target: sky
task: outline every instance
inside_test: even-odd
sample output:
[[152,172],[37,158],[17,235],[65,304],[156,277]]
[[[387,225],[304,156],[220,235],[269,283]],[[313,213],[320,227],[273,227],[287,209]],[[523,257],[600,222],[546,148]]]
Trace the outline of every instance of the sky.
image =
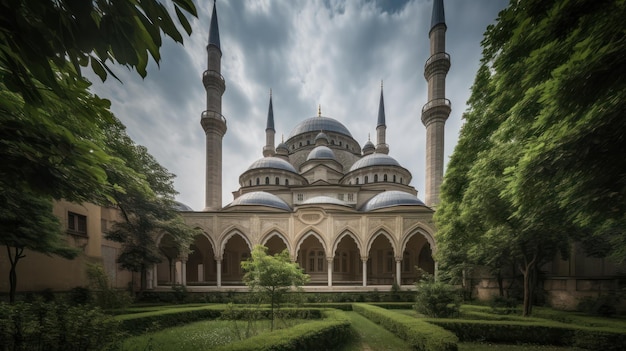
[[[362,147],[369,137],[376,143],[376,126],[381,84],[383,80],[389,154],[413,174],[411,184],[418,192],[418,197],[423,200],[425,188],[425,128],[421,122],[421,108],[427,101],[427,83],[424,77],[424,64],[429,56],[429,32],[433,0],[217,0],[217,7],[222,55],[222,73],[227,84],[221,105],[228,129],[223,140],[223,206],[233,201],[232,192],[239,188],[238,177],[256,160],[262,157],[270,89],[272,94],[277,146],[299,122],[316,115],[321,104],[321,115],[336,119],[347,127]],[[213,0],[195,0],[199,17],[191,19],[193,33],[184,39],[184,46],[164,38],[159,65],[150,62],[146,79],[122,67],[113,67],[121,82],[111,78],[104,82],[91,75],[93,93],[112,101],[111,110],[127,126],[127,132],[136,143],[146,146],[159,163],[176,175],[174,186],[179,193],[176,199],[197,211],[204,209],[205,179],[205,137],[200,122],[200,115],[206,108],[206,94],[200,78],[207,67],[206,49]],[[445,0],[444,4],[447,28],[446,51],[451,55],[451,66],[446,83],[446,97],[452,101],[452,112],[446,124],[445,139],[445,163],[454,150],[469,95],[480,61],[482,49],[480,45],[486,28],[508,4],[508,0]]]

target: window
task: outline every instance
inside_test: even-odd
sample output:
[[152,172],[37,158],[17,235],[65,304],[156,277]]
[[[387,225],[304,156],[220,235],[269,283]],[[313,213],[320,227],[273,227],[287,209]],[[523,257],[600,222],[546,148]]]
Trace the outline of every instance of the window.
[[280,184],[280,180],[279,177],[276,177],[275,180],[275,185],[279,185]]
[[68,212],[68,225],[67,230],[72,234],[78,235],[87,236],[87,217],[83,215],[77,214],[72,212]]
[[378,182],[378,176],[376,173],[374,176],[374,182]]
[[269,185],[270,182],[269,177],[266,177],[265,180],[265,184],[268,185]]
[[289,184],[289,180],[287,179],[285,179],[285,185],[288,186]]
[[364,184],[367,184],[368,182],[368,176],[365,176],[364,180]]
[[256,178],[256,185],[260,185],[260,179],[258,178]]
[[393,175],[393,183],[396,183],[396,175]]
[[311,250],[308,255],[309,263],[308,268],[309,268],[308,272],[324,272],[325,256],[324,251],[320,250]]
[[354,194],[350,193],[349,195],[348,193],[348,201],[350,202],[354,201]]
[[401,176],[400,180],[400,184],[403,184],[403,179]]
[[338,199],[342,201],[344,201],[344,194],[338,194]]
[[335,145],[335,141],[333,140],[331,140],[331,145]]
[[249,182],[249,186],[253,185],[252,184],[252,180],[250,178]]
[[307,145],[310,145],[310,140],[307,140]]
[[303,201],[303,194],[297,194],[297,200],[299,201]]
[[359,179],[357,176],[356,181],[356,185],[360,184],[359,183]]
[[384,174],[383,179],[384,182],[387,182],[388,181],[388,177],[387,174]]
[[342,141],[339,141],[339,146],[342,146]]

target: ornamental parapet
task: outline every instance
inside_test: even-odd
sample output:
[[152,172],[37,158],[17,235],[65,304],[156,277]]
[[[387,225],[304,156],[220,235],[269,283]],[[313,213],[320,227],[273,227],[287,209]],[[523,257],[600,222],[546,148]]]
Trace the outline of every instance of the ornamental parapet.
[[443,98],[437,98],[439,99],[434,99],[425,104],[422,109],[422,122],[426,125],[431,122],[437,119],[440,119],[444,121],[449,117],[451,110],[451,103],[449,99]]
[[226,132],[226,120],[224,116],[219,113],[214,111],[207,110],[201,113],[201,124],[204,128],[205,132],[210,129],[214,129],[220,131],[222,135]]
[[223,91],[225,90],[225,81],[223,76],[218,72],[214,70],[207,70],[203,72],[203,74],[202,80],[206,89],[210,86],[215,86]]
[[424,75],[427,81],[431,75],[436,72],[440,72],[447,73],[449,70],[451,63],[449,54],[445,52],[441,52],[434,54],[428,58],[424,66]]

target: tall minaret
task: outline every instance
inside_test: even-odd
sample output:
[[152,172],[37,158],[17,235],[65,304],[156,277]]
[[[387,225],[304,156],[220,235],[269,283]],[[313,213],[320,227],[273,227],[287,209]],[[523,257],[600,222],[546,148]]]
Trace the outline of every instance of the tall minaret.
[[451,102],[445,98],[445,79],[450,67],[450,56],[445,51],[445,35],[446,29],[443,0],[434,0],[431,24],[431,28],[429,32],[430,44],[430,57],[426,62],[424,76],[428,83],[428,102],[423,106],[421,119],[426,128],[426,177],[425,204],[434,208],[439,202],[439,192],[443,177],[444,149],[444,131],[445,123],[451,112]]
[[214,3],[209,34],[209,41],[207,47],[208,60],[207,69],[203,74],[202,80],[206,91],[207,97],[206,110],[202,113],[201,120],[201,124],[205,132],[206,138],[206,178],[205,211],[219,210],[222,206],[222,140],[227,129],[226,124],[226,120],[221,113],[222,108],[222,96],[225,90],[225,81],[221,74],[221,61],[222,53],[220,47],[218,21],[215,1]]
[[377,132],[377,144],[375,149],[376,153],[389,154],[389,148],[386,142],[386,129],[385,114],[383,92],[383,84],[381,80],[381,91],[379,105],[378,118],[376,130]]
[[268,112],[266,130],[265,129],[266,135],[266,144],[263,148],[263,156],[266,157],[275,156],[275,139],[274,118],[273,114],[272,93],[270,89],[270,98]]

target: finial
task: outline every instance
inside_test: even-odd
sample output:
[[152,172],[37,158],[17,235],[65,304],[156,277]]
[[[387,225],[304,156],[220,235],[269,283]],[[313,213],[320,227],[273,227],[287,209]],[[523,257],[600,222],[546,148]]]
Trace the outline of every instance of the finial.
[[371,141],[371,137],[369,132],[368,135],[368,141]]
[[381,91],[383,88],[383,80],[381,80]]
[[321,104],[319,104],[318,107],[318,117],[321,117]]
[[269,93],[271,99],[272,96],[272,89],[271,87]]
[[281,143],[284,143],[284,134],[281,133]]

